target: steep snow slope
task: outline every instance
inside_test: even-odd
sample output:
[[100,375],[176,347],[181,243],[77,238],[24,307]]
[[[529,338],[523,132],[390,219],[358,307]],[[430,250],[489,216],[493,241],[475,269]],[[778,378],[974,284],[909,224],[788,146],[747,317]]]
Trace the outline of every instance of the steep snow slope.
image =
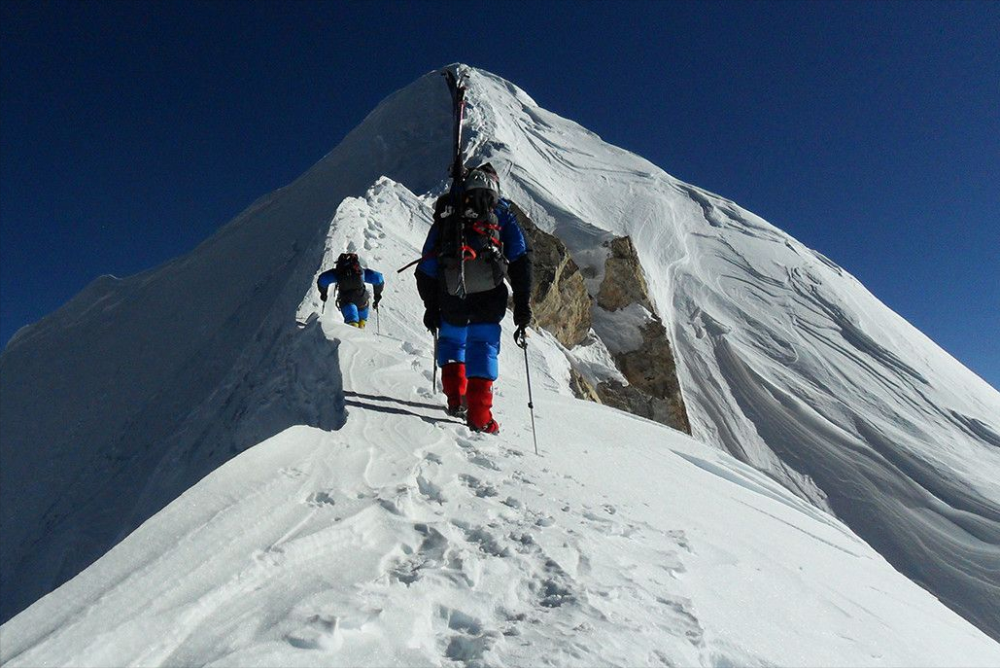
[[[345,196],[363,194],[376,178],[386,174],[420,193],[439,184],[447,165],[451,123],[448,93],[437,76],[428,76],[386,100],[328,156],[292,184],[259,200],[197,249],[158,268],[123,280],[102,276],[58,311],[19,332],[0,355],[0,586],[0,621],[6,619],[92,562],[150,516],[235,453],[303,420],[311,408],[295,404],[270,407],[271,422],[247,427],[245,392],[253,374],[268,373],[276,340],[294,313],[302,294],[302,280],[313,271],[320,257],[308,255]],[[324,427],[334,417],[322,415]]]
[[234,458],[159,513],[86,571],[0,628],[0,661],[6,666],[142,665],[287,666],[372,665],[737,665],[856,666],[997,665],[1000,646],[902,576],[836,519],[787,492],[769,478],[712,447],[659,425],[569,397],[567,360],[549,335],[532,336],[530,349],[542,458],[533,455],[520,350],[504,345],[497,413],[505,428],[499,437],[476,435],[446,417],[430,388],[430,341],[419,325],[421,312],[411,277],[389,283],[381,315],[380,332],[348,329],[332,311],[320,318],[310,279],[352,241],[376,268],[399,266],[416,253],[429,224],[427,203],[392,181],[381,180],[361,199],[346,199],[337,212],[320,263],[296,285],[306,297],[278,341],[269,372],[253,379],[248,430],[261,429],[278,405],[303,405],[302,421]]
[[1000,444],[1000,395],[878,300],[843,269],[732,202],[680,182],[639,157],[608,145],[591,133],[538,107],[527,95],[501,79],[475,71],[469,97],[477,156],[505,166],[504,187],[544,229],[555,232],[570,248],[578,263],[598,275],[605,255],[595,250],[612,236],[632,236],[661,316],[669,322],[694,435],[765,471],[818,506],[832,510],[895,565],[993,635],[1000,638]]
[[[759,468],[816,506],[833,511],[899,569],[997,638],[1000,548],[1000,396],[879,302],[844,271],[733,203],[684,184],[639,157],[611,146],[579,126],[545,111],[513,85],[481,71],[470,71],[471,155],[493,160],[502,172],[504,188],[542,228],[559,234],[588,273],[599,277],[607,239],[629,233],[638,249],[654,300],[675,344],[685,399],[696,437]],[[430,74],[386,100],[346,140],[298,181],[260,201],[188,255],[128,280],[100,279],[62,309],[17,335],[0,357],[0,618],[5,619],[86,566],[192,484],[244,449],[298,424],[336,430],[344,415],[308,391],[323,381],[322,364],[309,361],[302,348],[334,360],[315,326],[296,337],[290,329],[306,286],[320,264],[320,241],[344,196],[361,194],[383,173],[421,195],[442,187],[450,127],[447,96],[439,75]],[[271,391],[276,368],[282,390]]]

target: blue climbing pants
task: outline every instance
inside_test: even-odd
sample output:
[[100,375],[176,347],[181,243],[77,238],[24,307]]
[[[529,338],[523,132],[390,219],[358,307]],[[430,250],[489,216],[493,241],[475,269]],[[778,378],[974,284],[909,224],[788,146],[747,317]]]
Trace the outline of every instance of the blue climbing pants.
[[341,311],[343,315],[345,323],[355,323],[360,320],[368,321],[369,311],[368,305],[360,309],[354,303],[346,303],[341,306]]
[[496,380],[498,375],[498,356],[500,349],[501,327],[498,323],[474,323],[460,327],[443,321],[439,329],[438,348],[438,365],[442,367],[451,362],[466,363],[466,377]]

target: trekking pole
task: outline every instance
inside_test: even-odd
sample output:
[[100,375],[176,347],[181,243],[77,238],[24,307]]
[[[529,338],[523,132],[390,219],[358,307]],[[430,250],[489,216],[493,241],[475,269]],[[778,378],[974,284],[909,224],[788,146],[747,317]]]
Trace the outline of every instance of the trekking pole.
[[434,342],[434,346],[432,363],[433,371],[433,390],[436,395],[437,391],[437,369],[438,347],[438,334],[436,330],[433,332]]
[[515,340],[517,344],[524,351],[527,385],[529,398],[528,405],[531,417],[532,431],[534,443],[535,454],[539,455],[537,440],[537,436],[535,424],[535,419],[533,409],[533,402],[530,378],[530,369],[528,361],[526,331],[523,329],[519,329],[520,338],[515,333]]
[[377,336],[380,336],[380,318],[379,311],[378,307],[375,308],[376,318],[376,323],[377,331],[376,329]]

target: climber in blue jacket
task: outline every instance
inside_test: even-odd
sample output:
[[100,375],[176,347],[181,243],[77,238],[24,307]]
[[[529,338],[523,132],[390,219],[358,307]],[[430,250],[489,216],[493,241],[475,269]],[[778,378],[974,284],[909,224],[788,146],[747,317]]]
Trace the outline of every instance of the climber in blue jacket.
[[335,267],[320,274],[316,281],[322,302],[327,302],[329,286],[337,284],[337,306],[341,311],[346,324],[363,329],[369,316],[369,295],[365,283],[373,285],[374,300],[370,303],[372,308],[378,309],[385,283],[383,275],[379,272],[372,269],[362,267],[356,253],[344,253],[339,256]]
[[421,260],[415,272],[418,291],[425,305],[424,325],[431,331],[439,333],[437,363],[442,369],[442,386],[446,395],[449,414],[466,418],[468,426],[475,431],[495,434],[500,428],[492,414],[493,382],[497,379],[501,328],[500,323],[506,314],[508,291],[504,278],[509,280],[513,294],[515,340],[521,342],[531,321],[530,295],[532,287],[531,253],[510,202],[499,197],[499,179],[493,167],[487,163],[470,171],[459,189],[440,198],[435,205],[434,222],[425,241]]

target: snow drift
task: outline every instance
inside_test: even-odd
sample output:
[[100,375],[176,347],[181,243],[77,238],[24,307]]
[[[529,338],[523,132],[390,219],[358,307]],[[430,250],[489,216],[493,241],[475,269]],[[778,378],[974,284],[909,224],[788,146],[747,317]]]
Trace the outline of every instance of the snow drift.
[[339,656],[342,663],[535,662],[540,647],[557,663],[960,664],[997,663],[997,646],[900,576],[831,516],[836,515],[899,570],[996,638],[1000,551],[1000,395],[875,299],[847,272],[731,202],[676,181],[653,165],[538,107],[522,90],[485,72],[470,70],[470,156],[500,166],[503,188],[541,228],[560,236],[586,274],[599,277],[608,240],[627,235],[635,242],[654,303],[673,341],[694,441],[654,424],[570,398],[570,368],[583,357],[547,336],[533,337],[541,438],[551,446],[546,460],[523,457],[526,419],[519,358],[504,350],[499,440],[483,440],[441,420],[426,392],[429,353],[410,279],[391,282],[386,295],[382,340],[316,319],[311,282],[328,258],[352,242],[382,271],[412,260],[429,223],[428,199],[442,188],[450,124],[446,88],[433,73],[387,99],[342,144],[296,182],[261,200],[188,255],[126,280],[99,279],[58,312],[17,334],[0,357],[3,619],[9,618],[120,544],[92,567],[3,627],[3,663],[297,663]]

